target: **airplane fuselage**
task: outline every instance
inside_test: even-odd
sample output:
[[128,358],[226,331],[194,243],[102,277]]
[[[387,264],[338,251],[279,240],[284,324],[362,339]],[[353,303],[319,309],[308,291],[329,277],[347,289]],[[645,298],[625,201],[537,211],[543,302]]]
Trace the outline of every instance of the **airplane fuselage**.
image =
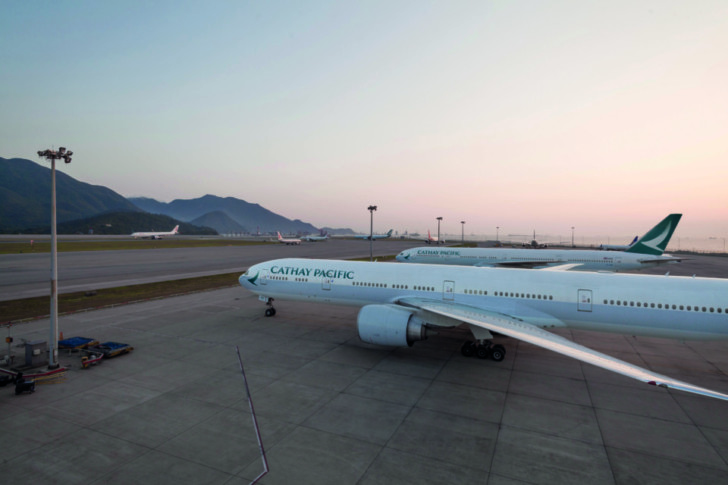
[[620,271],[637,270],[673,262],[669,255],[661,256],[654,256],[636,253],[592,250],[525,249],[495,248],[413,248],[401,252],[396,258],[400,262],[470,266],[526,265],[534,267],[545,267],[569,264],[576,264],[571,270],[582,271]]
[[541,327],[568,327],[625,334],[684,339],[728,339],[728,279],[601,273],[553,271],[416,264],[354,262],[333,260],[280,259],[253,265],[239,280],[242,286],[265,298],[322,302],[358,306],[376,303],[391,303],[406,297],[436,299],[501,312]]

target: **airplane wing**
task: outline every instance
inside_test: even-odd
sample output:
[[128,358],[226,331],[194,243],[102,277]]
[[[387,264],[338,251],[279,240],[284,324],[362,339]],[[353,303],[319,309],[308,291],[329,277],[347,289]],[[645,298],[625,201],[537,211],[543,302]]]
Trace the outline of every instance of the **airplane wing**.
[[427,321],[427,313],[464,323],[521,340],[623,375],[649,384],[667,388],[671,388],[728,401],[728,395],[697,386],[662,375],[599,352],[547,331],[524,320],[504,314],[476,307],[443,301],[408,297],[397,300],[397,304],[418,309],[425,313],[421,318]]

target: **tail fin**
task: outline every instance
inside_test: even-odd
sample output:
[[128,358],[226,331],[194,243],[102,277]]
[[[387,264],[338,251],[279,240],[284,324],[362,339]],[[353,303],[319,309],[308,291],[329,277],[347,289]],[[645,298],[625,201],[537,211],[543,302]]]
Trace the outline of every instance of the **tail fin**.
[[281,240],[282,238],[281,234],[279,233],[281,232],[277,232],[277,236],[278,240]]
[[387,236],[391,236],[393,231],[393,229],[391,229],[387,232]]
[[171,230],[172,234],[176,234],[178,233],[179,225],[176,225],[172,231]]
[[628,244],[628,247],[630,247],[635,244],[638,240],[639,239],[638,236],[635,236],[633,240]]
[[664,219],[633,244],[626,252],[653,255],[662,255],[681,218],[682,214],[670,214]]

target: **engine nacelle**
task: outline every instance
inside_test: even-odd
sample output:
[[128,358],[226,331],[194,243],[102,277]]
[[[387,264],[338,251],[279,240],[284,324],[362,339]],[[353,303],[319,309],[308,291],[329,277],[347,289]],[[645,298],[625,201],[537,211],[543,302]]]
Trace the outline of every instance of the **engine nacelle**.
[[357,318],[358,333],[362,341],[373,344],[387,346],[411,346],[416,341],[427,339],[425,322],[413,315],[411,311],[392,305],[368,305],[361,308]]

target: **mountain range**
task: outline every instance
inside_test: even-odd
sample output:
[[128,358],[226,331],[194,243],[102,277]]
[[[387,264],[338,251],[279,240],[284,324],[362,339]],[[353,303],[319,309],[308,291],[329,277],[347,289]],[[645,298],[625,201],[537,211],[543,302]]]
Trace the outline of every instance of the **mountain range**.
[[[225,198],[209,195],[195,199],[179,199],[166,203],[144,197],[128,199],[106,187],[93,185],[79,181],[57,169],[56,173],[57,205],[57,218],[59,231],[86,232],[92,227],[109,234],[128,234],[127,230],[132,225],[135,231],[168,230],[172,227],[155,227],[163,222],[150,216],[158,213],[195,226],[206,226],[222,233],[289,233],[302,234],[317,233],[318,229],[311,224],[298,220],[290,220],[259,205],[231,197]],[[19,232],[50,232],[51,184],[50,168],[27,159],[15,158],[8,159],[0,157],[0,233]],[[104,220],[113,220],[114,224],[104,223],[101,230],[100,220],[95,217],[101,214],[109,215]],[[201,227],[193,230],[190,226],[188,233],[203,231]],[[78,222],[73,224],[62,224],[71,221]],[[169,219],[164,225],[173,224]],[[115,213],[131,213],[125,215]]]
[[[0,231],[5,232],[22,230],[31,227],[50,226],[51,198],[51,169],[29,160],[17,158],[7,159],[0,157]],[[91,185],[77,180],[57,169],[56,176],[57,223],[93,216],[105,212],[138,212],[141,210],[125,198],[107,187]]]
[[270,234],[276,232],[302,234],[317,233],[318,229],[311,224],[298,220],[291,220],[272,212],[257,204],[253,204],[240,199],[229,197],[224,198],[208,194],[200,198],[194,199],[176,199],[169,203],[164,203],[150,198],[130,198],[129,200],[141,209],[151,213],[164,214],[179,220],[212,227],[223,233],[233,232]]

